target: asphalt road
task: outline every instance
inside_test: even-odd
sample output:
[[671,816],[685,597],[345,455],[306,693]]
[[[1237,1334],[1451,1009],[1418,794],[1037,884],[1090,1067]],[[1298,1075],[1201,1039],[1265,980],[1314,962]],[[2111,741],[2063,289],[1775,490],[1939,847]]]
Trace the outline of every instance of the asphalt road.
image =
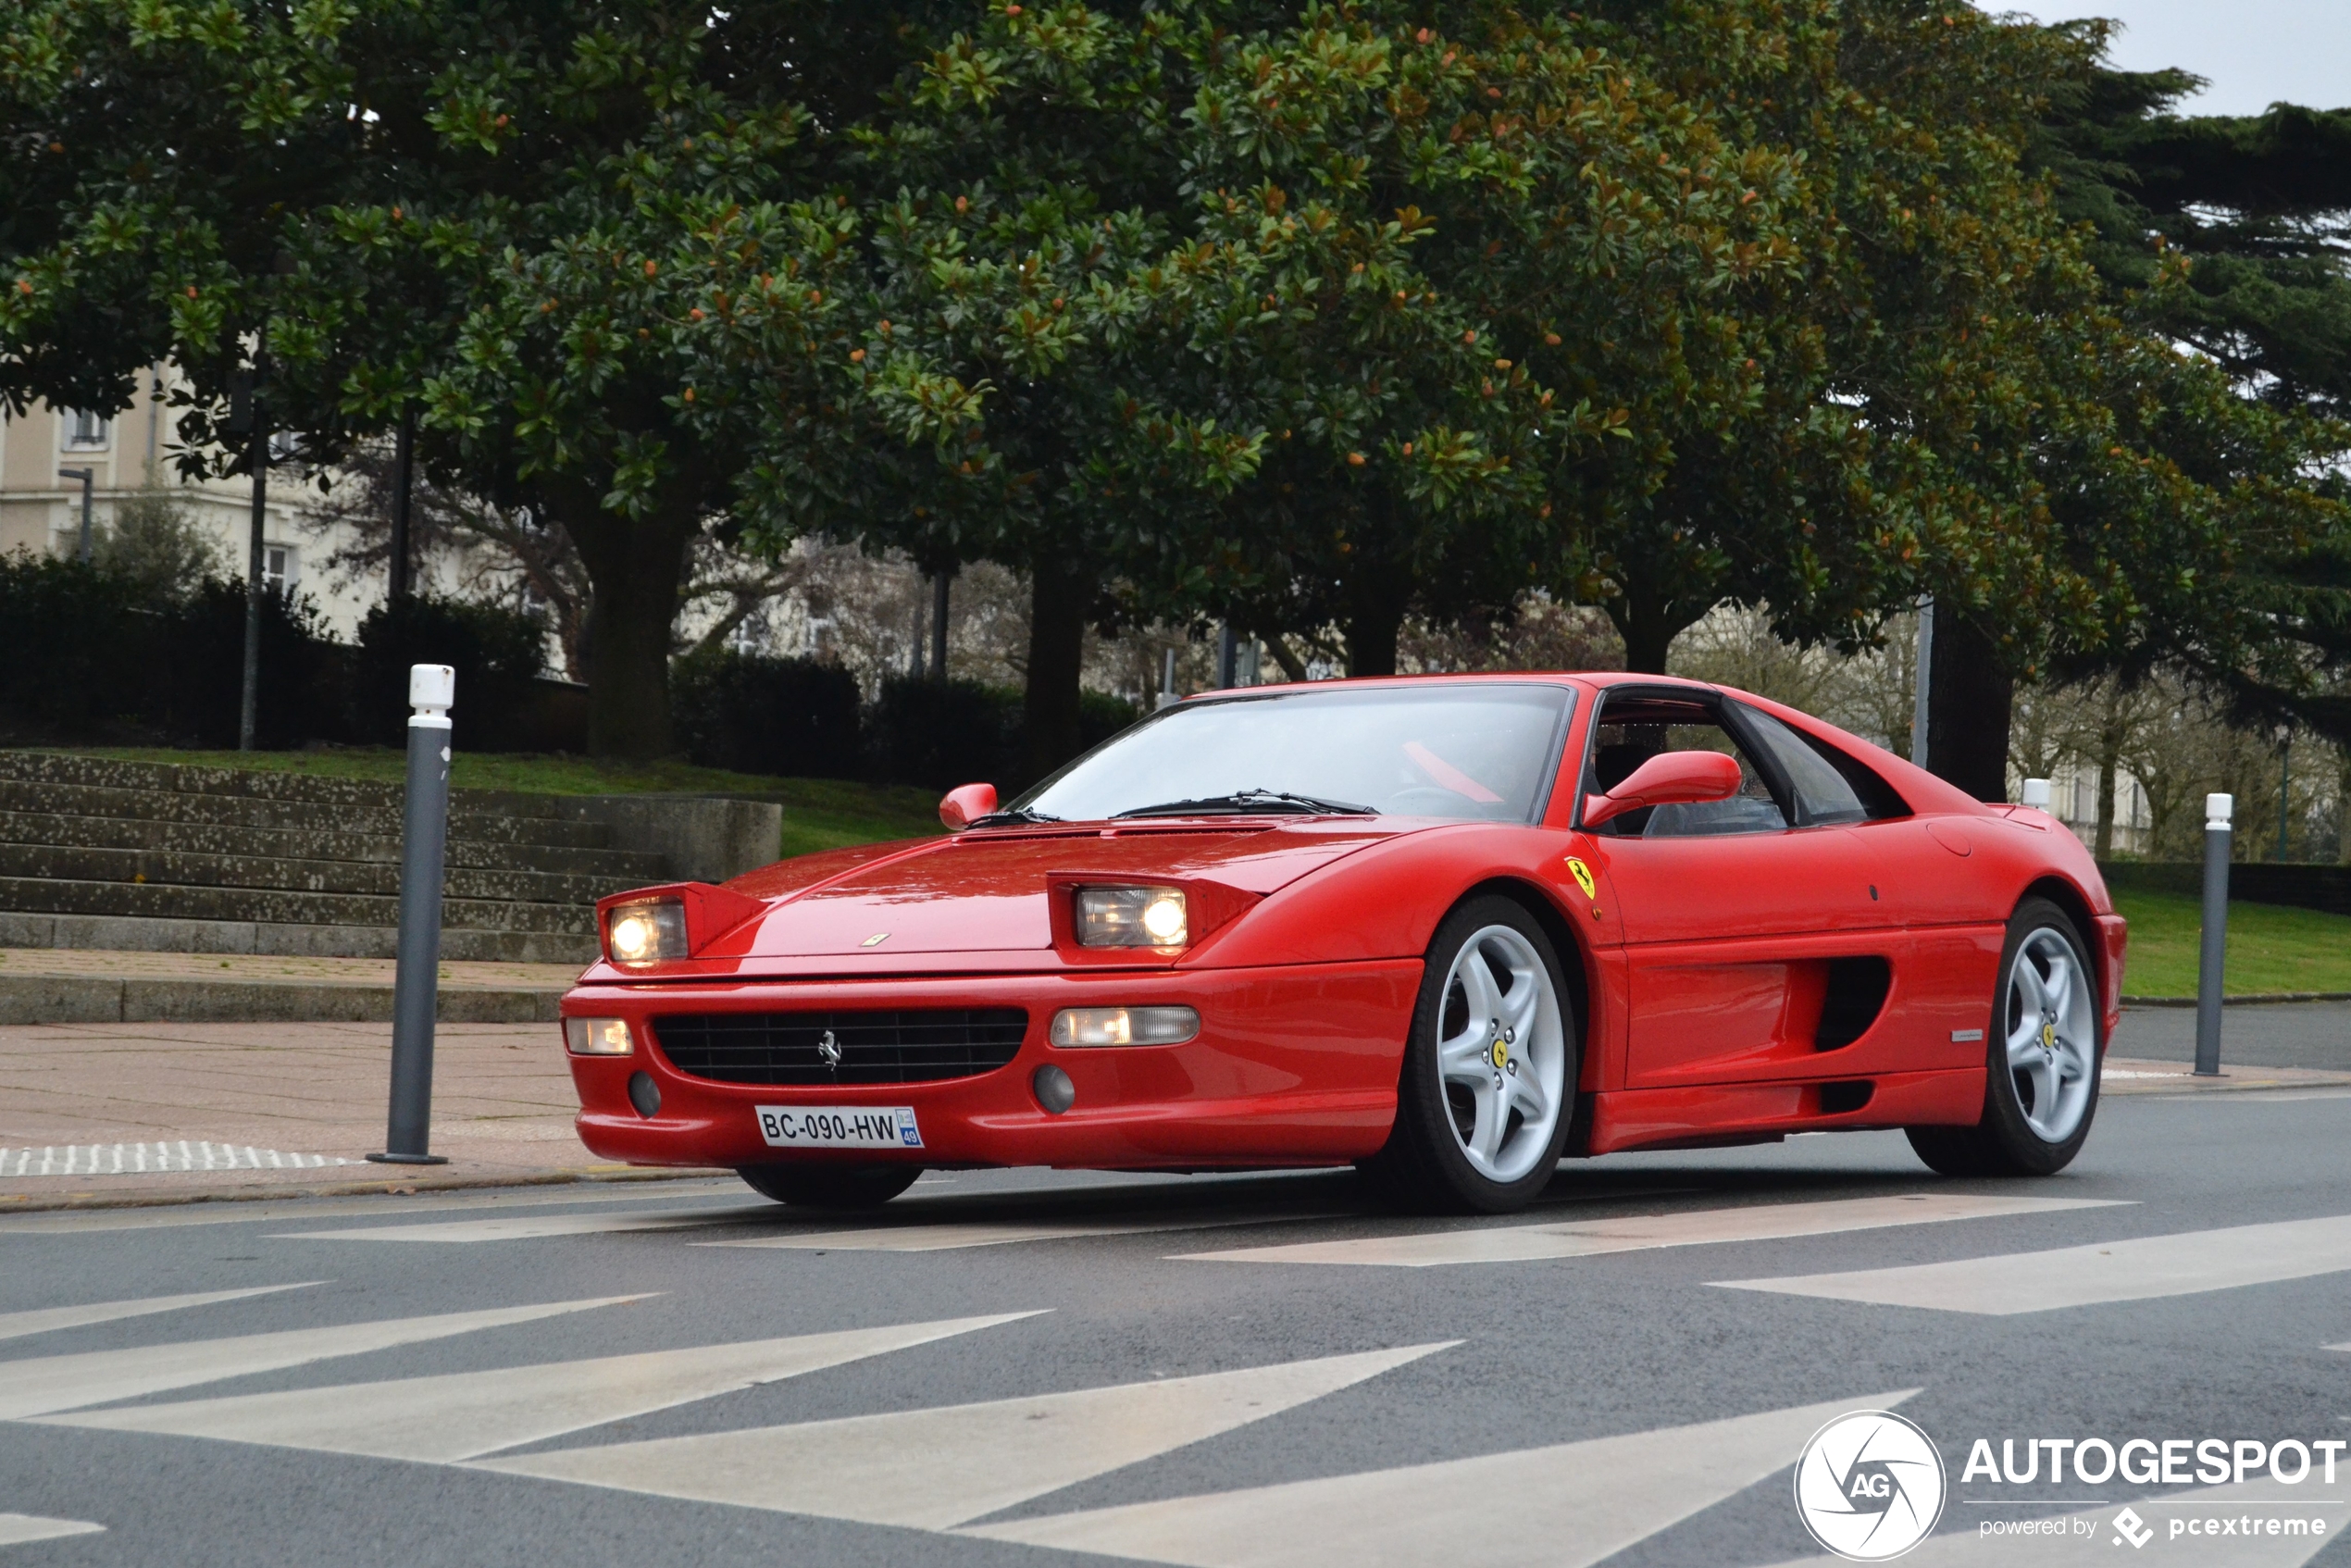
[[[2351,1453],[2305,1480],[2173,1484],[1962,1475],[1974,1443],[2046,1439],[2351,1440],[2351,1089],[2110,1100],[2073,1170],[2043,1183],[1947,1182],[1929,1176],[1897,1134],[1798,1138],[1778,1146],[1570,1163],[1536,1213],[1500,1221],[1406,1219],[1362,1211],[1350,1176],[1170,1177],[957,1172],[928,1179],[867,1226],[795,1216],[726,1183],[18,1215],[0,1225],[0,1564],[1529,1564],[1746,1568],[1822,1557],[1798,1518],[1790,1476],[1809,1437],[1844,1412],[1892,1405],[1932,1437],[1948,1479],[1938,1531],[1908,1563],[2351,1563]],[[2065,1537],[1986,1535],[1988,1524],[2075,1517]],[[2260,1534],[2270,1519],[2324,1525],[2320,1537]]]
[[[2270,1067],[2351,1068],[2351,1002],[2240,1004],[2222,1008],[2222,1070],[2232,1063]],[[2113,1053],[2165,1061],[2194,1062],[2196,1015],[2194,1007],[2134,1007],[2126,1009],[2109,1048]]]

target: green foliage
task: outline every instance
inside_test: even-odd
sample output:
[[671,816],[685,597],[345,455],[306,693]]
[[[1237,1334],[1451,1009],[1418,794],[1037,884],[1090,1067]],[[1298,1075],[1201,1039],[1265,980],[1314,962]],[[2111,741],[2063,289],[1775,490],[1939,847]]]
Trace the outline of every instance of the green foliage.
[[531,682],[545,669],[547,628],[541,617],[485,604],[420,593],[373,608],[360,622],[350,669],[350,732],[384,744],[402,743],[410,707],[406,697],[411,666],[441,663],[455,668],[460,708],[473,745],[483,744],[474,737],[493,737],[500,747],[529,743],[514,731],[529,726],[532,702]]
[[754,656],[722,648],[680,660],[673,675],[678,732],[688,755],[698,765],[748,773],[813,778],[856,778],[865,772],[860,747],[860,697],[854,678],[844,669],[809,660]]
[[142,597],[155,604],[181,603],[199,584],[220,569],[217,552],[182,497],[161,486],[149,486],[117,503],[111,527],[101,534],[93,552],[99,564],[131,578]]

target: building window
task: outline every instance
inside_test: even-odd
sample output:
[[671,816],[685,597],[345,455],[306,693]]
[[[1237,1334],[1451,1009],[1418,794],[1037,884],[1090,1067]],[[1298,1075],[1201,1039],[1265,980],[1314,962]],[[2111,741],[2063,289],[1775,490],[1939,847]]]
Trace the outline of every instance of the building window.
[[274,592],[283,594],[291,591],[296,575],[296,556],[292,547],[271,545],[265,547],[263,579],[265,587]]
[[70,410],[62,414],[63,449],[69,452],[106,450],[110,441],[110,422],[104,417],[83,410]]

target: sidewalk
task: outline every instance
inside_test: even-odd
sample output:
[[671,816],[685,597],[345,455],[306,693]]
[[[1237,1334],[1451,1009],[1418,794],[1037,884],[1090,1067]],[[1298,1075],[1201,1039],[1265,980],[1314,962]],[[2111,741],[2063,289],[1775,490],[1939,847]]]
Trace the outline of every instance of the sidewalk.
[[[0,950],[0,1025],[297,1022],[389,1023],[395,965],[392,960],[19,948]],[[440,965],[439,1018],[443,1024],[553,1023],[557,1001],[579,973],[577,965],[449,961]]]
[[[0,1026],[0,1213],[70,1204],[182,1201],[195,1199],[616,1178],[639,1173],[597,1160],[579,1144],[570,1123],[578,1106],[558,1031],[553,1025],[443,1025],[437,1029],[431,1151],[451,1157],[447,1166],[414,1167],[365,1164],[364,1155],[383,1146],[390,1066],[389,1024],[193,1024]],[[119,1164],[136,1174],[89,1174],[93,1148],[101,1170]],[[156,1164],[235,1165],[157,1172]]]

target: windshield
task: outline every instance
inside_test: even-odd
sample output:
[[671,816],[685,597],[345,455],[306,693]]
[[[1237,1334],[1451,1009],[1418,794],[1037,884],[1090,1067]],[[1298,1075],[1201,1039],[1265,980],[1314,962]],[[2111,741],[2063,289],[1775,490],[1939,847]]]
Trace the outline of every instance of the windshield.
[[1561,686],[1508,683],[1433,683],[1424,687],[1313,691],[1188,702],[1169,708],[1081,758],[1008,807],[1064,820],[1096,820],[1180,806],[1203,815],[1362,810],[1456,819],[1530,822],[1552,778],[1572,691]]

